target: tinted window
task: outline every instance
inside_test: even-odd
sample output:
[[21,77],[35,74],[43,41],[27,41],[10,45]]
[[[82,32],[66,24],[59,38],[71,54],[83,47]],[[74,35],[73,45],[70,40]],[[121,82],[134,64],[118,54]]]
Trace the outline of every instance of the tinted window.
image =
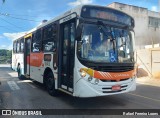
[[20,40],[18,40],[17,43],[17,53],[21,52],[20,51]]
[[23,52],[24,50],[24,39],[21,39],[20,42],[20,52]]
[[33,33],[32,42],[32,52],[40,52],[41,50],[41,30],[38,30],[34,35]]
[[56,47],[56,25],[54,24],[52,24],[46,27],[45,28],[43,31],[43,51],[48,51],[46,52],[53,51],[54,51]]
[[13,52],[16,53],[16,41],[14,41],[13,44]]

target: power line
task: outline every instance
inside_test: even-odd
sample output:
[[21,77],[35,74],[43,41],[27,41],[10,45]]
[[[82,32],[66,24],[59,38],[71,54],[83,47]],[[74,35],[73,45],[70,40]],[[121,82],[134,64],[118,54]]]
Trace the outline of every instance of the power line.
[[12,31],[17,32],[19,31],[15,30],[9,28],[5,26],[0,26],[0,28],[4,28],[9,30]]
[[10,16],[6,16],[8,17],[16,19],[28,21],[37,22],[42,22],[40,21],[33,20],[31,19],[21,18]]
[[31,19],[22,18],[11,16],[11,14],[4,13],[0,13],[0,15],[1,15],[12,18],[16,19],[29,21],[36,22],[42,22],[40,21],[39,21]]
[[26,15],[22,14],[24,15],[20,14],[16,14],[4,13],[0,13],[1,14],[5,14],[13,16],[22,16],[35,18],[36,17],[40,17],[41,19],[42,16],[30,15]]
[[10,16],[8,16],[8,17],[16,19],[29,21],[37,22],[41,22],[42,21],[38,21],[30,19],[21,18]]
[[0,17],[0,19],[13,26],[19,29],[24,30],[23,28],[16,25],[12,23],[11,23],[8,21]]

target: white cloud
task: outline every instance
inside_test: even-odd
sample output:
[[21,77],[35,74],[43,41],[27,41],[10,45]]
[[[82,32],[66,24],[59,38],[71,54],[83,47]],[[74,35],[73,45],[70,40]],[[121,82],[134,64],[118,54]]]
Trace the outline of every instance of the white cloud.
[[158,10],[157,6],[152,6],[151,9],[153,11],[158,12]]
[[18,33],[3,33],[4,36],[12,40],[16,39],[24,35],[26,32],[20,32]]
[[[5,37],[13,41],[14,40],[24,35],[26,32],[21,32],[17,33],[3,33],[3,37]],[[11,50],[13,48],[12,43],[8,45],[0,45],[0,49],[7,49]]]
[[1,48],[6,48],[8,46],[4,45],[1,45]]
[[[5,37],[13,41],[14,40],[21,37],[30,32],[34,31],[36,28],[34,28],[29,31],[24,32],[12,33],[3,33],[3,37]],[[12,44],[8,44],[10,45],[0,45],[0,49],[7,49],[11,50],[13,48]]]
[[0,45],[0,49],[3,49],[12,50],[13,47],[11,43],[10,45]]
[[68,3],[68,5],[73,6],[75,6],[83,4],[89,4],[93,3],[93,0],[75,0],[77,1]]

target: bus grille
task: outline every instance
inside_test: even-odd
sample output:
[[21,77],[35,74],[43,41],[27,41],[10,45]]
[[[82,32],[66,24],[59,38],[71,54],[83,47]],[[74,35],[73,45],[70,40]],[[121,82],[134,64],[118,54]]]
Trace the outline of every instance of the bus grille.
[[[117,82],[117,80],[100,80],[103,82]],[[125,78],[127,79],[118,80],[121,81],[125,81],[129,79],[130,78]]]
[[90,66],[91,69],[99,71],[108,72],[122,72],[129,71],[134,69],[134,66]]
[[113,92],[112,87],[106,87],[102,88],[102,92],[105,93],[115,93],[125,91],[127,89],[128,85],[123,85],[125,86],[121,86],[121,90],[114,91]]

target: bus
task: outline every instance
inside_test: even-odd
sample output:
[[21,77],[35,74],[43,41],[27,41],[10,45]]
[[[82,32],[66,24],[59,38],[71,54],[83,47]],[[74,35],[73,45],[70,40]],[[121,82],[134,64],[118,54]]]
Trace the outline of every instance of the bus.
[[80,5],[49,21],[48,21],[37,27],[23,36],[13,41],[12,68],[18,72],[18,77],[21,79],[25,77],[30,78],[44,84],[46,86],[47,90],[50,95],[55,96],[59,90],[76,97],[91,97],[111,95],[124,93],[136,90],[136,81],[135,83],[136,75],[135,61],[134,24],[134,20],[132,17],[121,11],[106,7],[102,6],[94,5]]

